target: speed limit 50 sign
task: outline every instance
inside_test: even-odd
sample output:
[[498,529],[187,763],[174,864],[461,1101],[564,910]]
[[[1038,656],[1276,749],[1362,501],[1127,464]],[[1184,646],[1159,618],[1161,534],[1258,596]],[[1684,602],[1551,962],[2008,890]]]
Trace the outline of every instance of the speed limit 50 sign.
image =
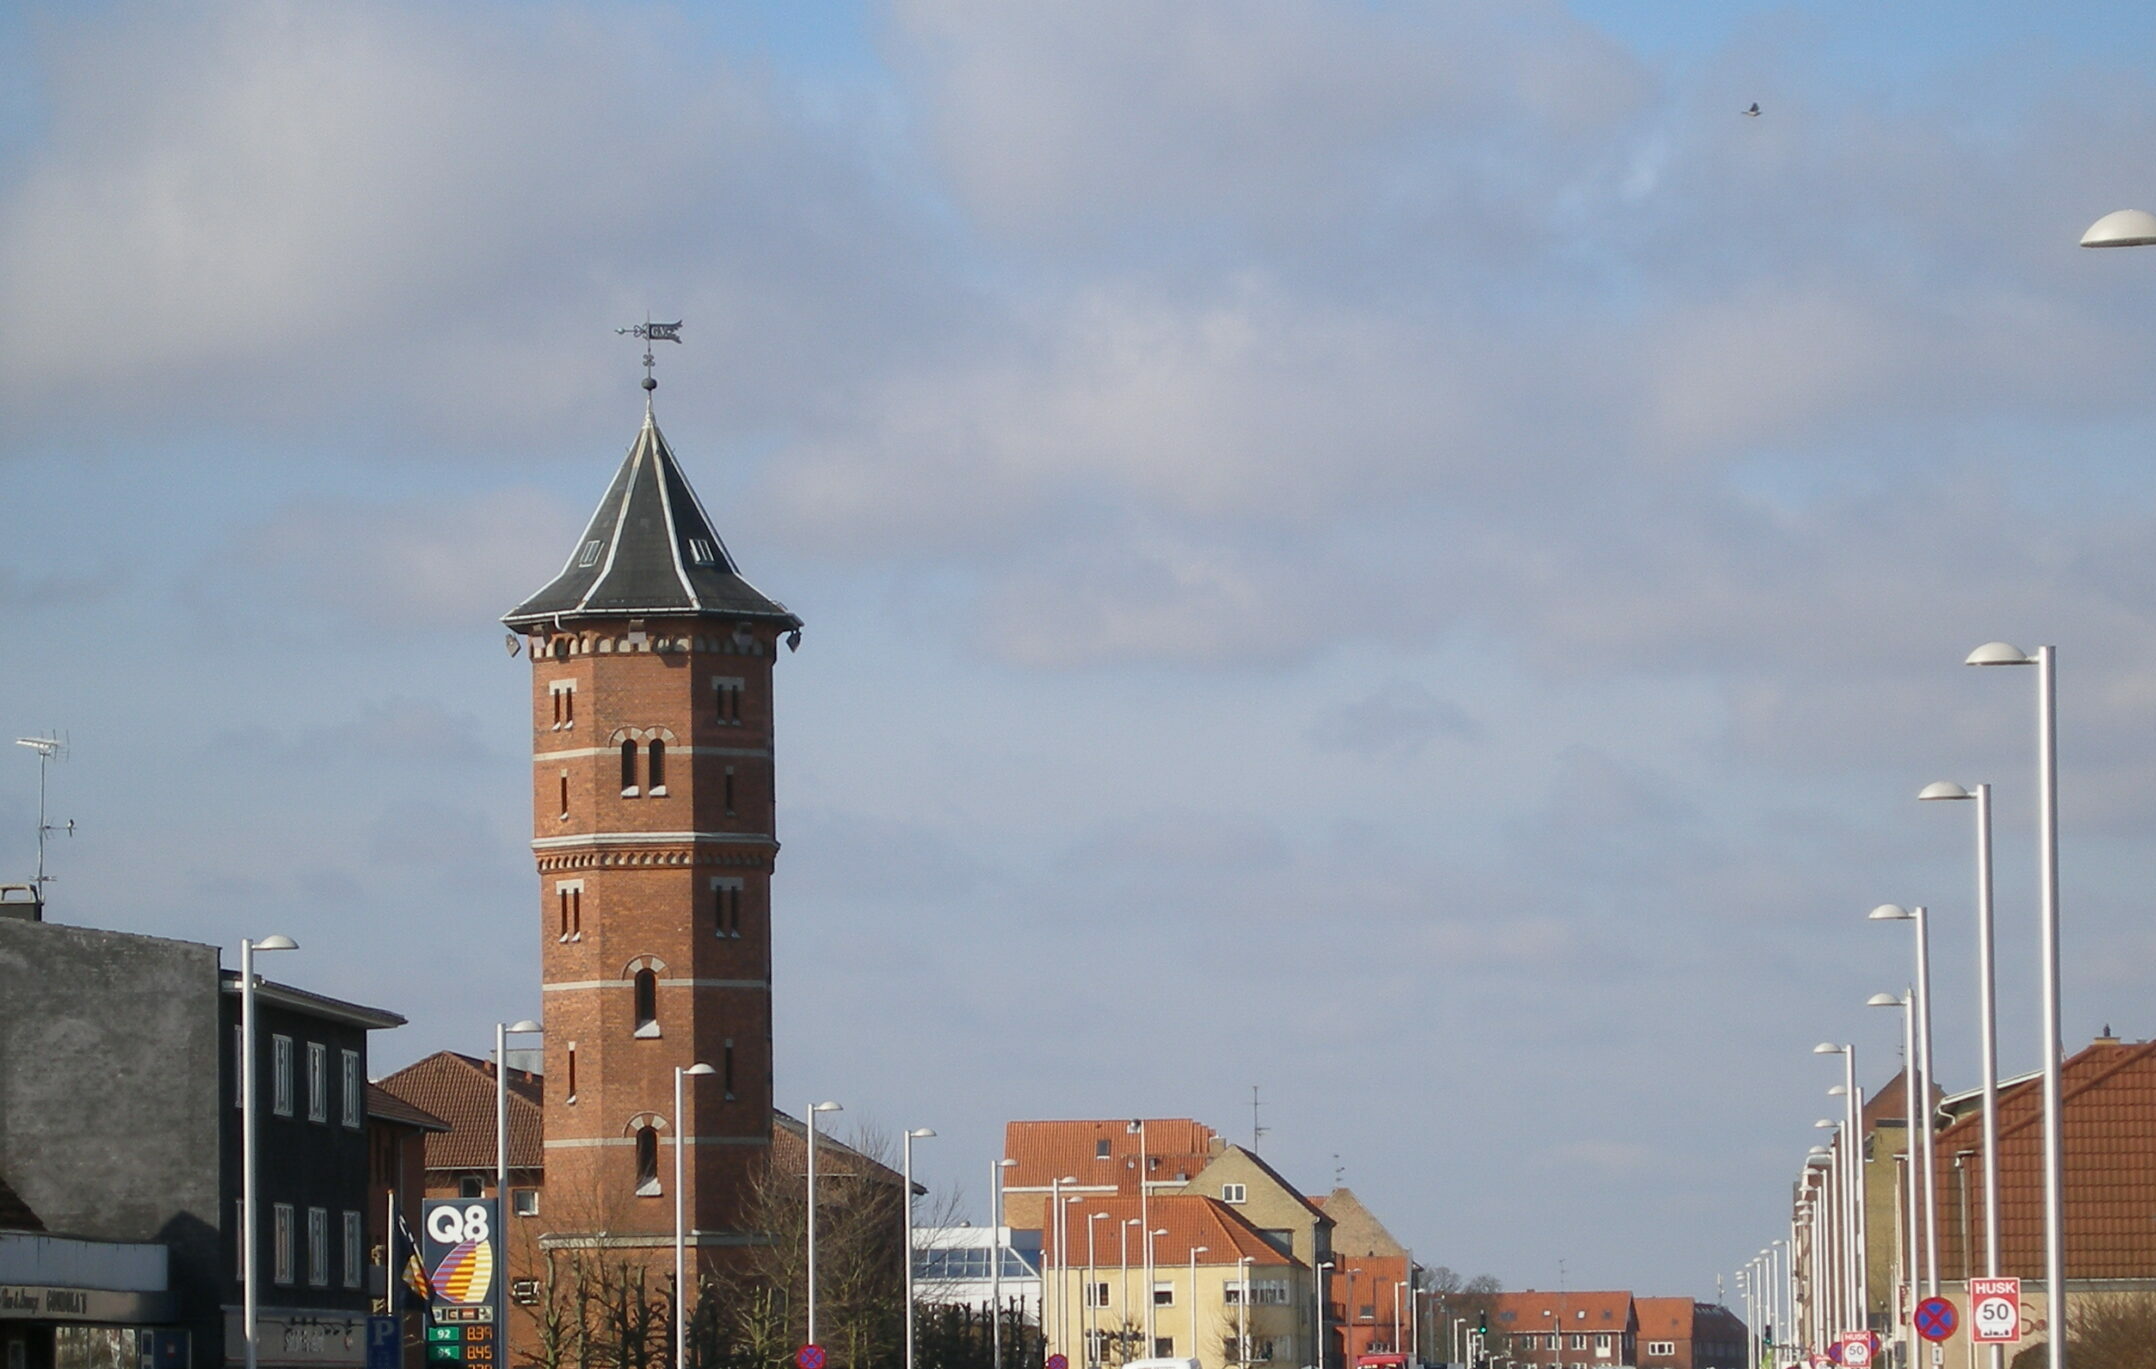
[[1973,1278],[1969,1283],[1973,1340],[1978,1343],[2017,1343],[2021,1337],[2021,1281],[2017,1278]]

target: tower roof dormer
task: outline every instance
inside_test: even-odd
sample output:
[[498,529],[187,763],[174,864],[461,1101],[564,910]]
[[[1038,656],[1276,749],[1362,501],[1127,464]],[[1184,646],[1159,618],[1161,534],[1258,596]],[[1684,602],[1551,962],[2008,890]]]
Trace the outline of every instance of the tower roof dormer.
[[680,615],[775,622],[788,631],[799,629],[802,620],[743,579],[648,410],[641,429],[563,569],[552,581],[501,619],[511,628],[532,628],[557,619],[623,618]]

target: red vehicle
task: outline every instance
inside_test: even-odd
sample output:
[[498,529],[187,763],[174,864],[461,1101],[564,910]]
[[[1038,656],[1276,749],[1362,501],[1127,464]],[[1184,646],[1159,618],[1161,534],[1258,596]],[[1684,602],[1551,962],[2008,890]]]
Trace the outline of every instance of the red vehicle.
[[1409,1369],[1409,1360],[1406,1353],[1367,1353],[1357,1355],[1354,1360],[1354,1369]]

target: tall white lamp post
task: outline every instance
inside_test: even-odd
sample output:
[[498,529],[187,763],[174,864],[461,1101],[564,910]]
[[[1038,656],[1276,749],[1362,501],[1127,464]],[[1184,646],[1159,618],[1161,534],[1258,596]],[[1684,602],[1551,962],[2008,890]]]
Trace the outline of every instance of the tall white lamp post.
[[513,1024],[496,1024],[495,1062],[497,1079],[496,1100],[496,1195],[500,1203],[500,1216],[505,1225],[511,1213],[509,1177],[507,1037],[512,1034],[537,1034],[543,1031],[540,1023],[526,1018]]
[[816,1337],[817,1305],[816,1248],[817,1214],[816,1150],[817,1114],[842,1111],[842,1105],[832,1100],[812,1104],[806,1113],[806,1177],[807,1199],[806,1250],[806,1339],[809,1344],[819,1344]]
[[1210,1250],[1206,1245],[1193,1245],[1189,1252],[1189,1321],[1191,1346],[1190,1355],[1192,1359],[1199,1359],[1197,1276],[1197,1256]]
[[689,1077],[707,1077],[717,1072],[707,1063],[696,1062],[688,1066],[674,1066],[674,1158],[673,1191],[675,1280],[674,1299],[674,1369],[683,1369],[685,1358],[688,1292],[686,1252],[685,1188],[685,1152],[690,1140],[690,1130],[684,1102],[684,1078]]
[[1814,1054],[1844,1056],[1843,1094],[1845,1101],[1844,1135],[1853,1139],[1843,1159],[1845,1168],[1846,1211],[1853,1253],[1852,1267],[1848,1280],[1854,1324],[1849,1329],[1861,1330],[1869,1327],[1868,1237],[1863,1174],[1861,1096],[1856,1080],[1856,1052],[1853,1043],[1836,1044],[1823,1041],[1814,1047]]
[[[2048,1319],[2047,1354],[2049,1369],[2065,1369],[2067,1322],[2063,1236],[2062,1042],[2060,1004],[2055,647],[2039,646],[2033,656],[2000,641],[1976,648],[1965,660],[1968,665],[2036,665],[2038,674],[2037,702],[2039,853],[2045,1229],[2045,1263]],[[2154,243],[2144,211],[2118,211],[2096,222],[2082,240],[2087,246],[2127,246]]]
[[1905,1316],[1897,1309],[1905,1324],[1906,1364],[1915,1365],[1917,1355],[1913,1318],[1921,1262],[1918,1189],[1920,1170],[1915,1154],[1914,1121],[1918,1107],[1913,991],[1900,994],[1878,993],[1867,999],[1867,1006],[1899,1008],[1902,1012],[1905,1067],[1903,1071],[1908,1163],[1902,1175],[1906,1198],[1907,1260],[1905,1267],[1910,1300]]
[[905,1275],[904,1284],[905,1313],[904,1332],[904,1369],[913,1369],[915,1336],[913,1183],[911,1158],[913,1142],[917,1139],[935,1138],[937,1134],[932,1128],[915,1128],[903,1132],[903,1207]]
[[1325,1308],[1327,1295],[1326,1274],[1335,1267],[1335,1262],[1329,1260],[1318,1263],[1314,1270],[1314,1332],[1315,1338],[1311,1363],[1313,1369],[1327,1369],[1327,1347],[1325,1341]]
[[244,1061],[240,1082],[242,1117],[242,1194],[243,1314],[246,1369],[257,1369],[259,1344],[258,1315],[259,1197],[258,1193],[256,1028],[254,954],[258,951],[295,950],[299,945],[287,936],[274,934],[257,942],[243,939],[240,944],[240,986],[242,1053]]
[[1081,1298],[1081,1331],[1085,1349],[1085,1365],[1092,1366],[1102,1358],[1097,1352],[1097,1332],[1100,1308],[1105,1305],[1105,1299],[1098,1297],[1097,1258],[1095,1239],[1095,1222],[1112,1219],[1110,1213],[1093,1211],[1086,1216],[1087,1248],[1087,1262],[1084,1292]]
[[1249,1272],[1254,1256],[1242,1255],[1237,1260],[1239,1319],[1237,1365],[1247,1365],[1249,1361],[1249,1313],[1250,1291]]
[[1932,1096],[1935,1085],[1931,1033],[1928,917],[1926,908],[1885,904],[1874,908],[1868,916],[1873,921],[1907,920],[1913,924],[1915,949],[1914,1005],[1920,1114],[1915,1131],[1923,1197],[1922,1224],[1926,1296],[1937,1296],[1938,1232]]
[[1003,1337],[1001,1331],[1001,1280],[1004,1255],[1004,1175],[1006,1170],[1017,1165],[1016,1159],[1005,1157],[992,1163],[990,1204],[991,1212],[992,1238],[990,1255],[991,1271],[991,1292],[992,1362],[994,1369],[1001,1369]]
[[[1984,1168],[1985,1276],[1998,1278],[1998,1086],[1991,785],[1981,782],[1972,790],[1945,780],[1927,785],[1917,797],[1926,801],[1973,801],[1976,821],[1976,879],[1978,951],[1978,995],[1982,1089],[1982,1151]],[[1989,1348],[1992,1369],[2002,1369],[2004,1347],[1995,1343]]]

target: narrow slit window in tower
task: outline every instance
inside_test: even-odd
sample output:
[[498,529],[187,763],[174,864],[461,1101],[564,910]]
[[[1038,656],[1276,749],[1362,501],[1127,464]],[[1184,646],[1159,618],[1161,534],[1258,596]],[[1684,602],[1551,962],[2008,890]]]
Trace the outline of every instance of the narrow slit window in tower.
[[566,1045],[566,1073],[567,1083],[566,1102],[573,1104],[577,1099],[577,1044],[572,1041]]
[[724,1042],[722,1059],[723,1089],[726,1100],[732,1100],[735,1095],[735,1064],[734,1043],[730,1038]]
[[654,739],[648,745],[647,751],[648,791],[653,797],[666,797],[665,760],[666,749],[664,740]]
[[656,1011],[656,973],[649,967],[637,970],[633,980],[634,1017],[636,1024],[636,1035],[643,1037],[660,1035]]
[[637,1175],[637,1185],[635,1191],[638,1196],[658,1196],[661,1192],[658,1174],[658,1137],[656,1128],[648,1123],[637,1130],[635,1140]]
[[566,820],[570,817],[569,800],[569,780],[566,770],[559,777],[559,816],[561,820]]
[[736,805],[736,776],[734,767],[727,766],[723,774],[723,806],[727,816],[734,816]]
[[620,752],[620,760],[622,795],[626,797],[635,797],[638,793],[636,778],[636,743],[632,740],[626,740],[621,743]]

